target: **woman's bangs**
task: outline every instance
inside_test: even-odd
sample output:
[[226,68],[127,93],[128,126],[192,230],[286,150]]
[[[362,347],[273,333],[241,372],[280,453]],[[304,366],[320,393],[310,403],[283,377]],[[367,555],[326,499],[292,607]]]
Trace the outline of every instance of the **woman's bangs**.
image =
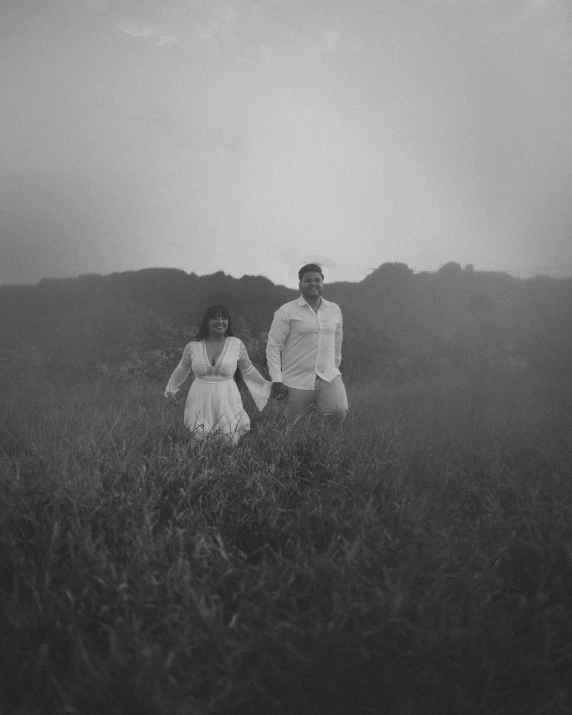
[[221,317],[226,320],[230,320],[230,316],[227,310],[222,306],[216,305],[208,308],[205,316],[206,320],[215,319]]

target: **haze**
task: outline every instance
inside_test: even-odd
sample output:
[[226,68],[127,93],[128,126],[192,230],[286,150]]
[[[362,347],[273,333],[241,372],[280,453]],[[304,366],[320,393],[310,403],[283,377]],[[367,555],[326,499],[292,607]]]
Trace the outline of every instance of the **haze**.
[[204,274],[222,270],[234,276],[263,274],[275,282],[295,286],[297,268],[309,259],[323,262],[327,280],[360,280],[382,262],[402,261],[415,270],[435,270],[448,261],[473,264],[477,270],[504,270],[525,278],[538,272],[561,277],[572,275],[572,18],[567,0],[355,0],[351,2],[174,0],[140,2],[119,0],[3,0],[0,16],[0,284],[31,283],[43,278],[166,266]]

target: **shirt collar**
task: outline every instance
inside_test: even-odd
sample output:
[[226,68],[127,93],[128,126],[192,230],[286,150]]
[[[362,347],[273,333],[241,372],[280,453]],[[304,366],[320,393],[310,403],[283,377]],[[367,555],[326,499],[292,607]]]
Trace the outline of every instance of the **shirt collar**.
[[[309,304],[301,294],[299,298],[298,298],[296,303],[298,307],[302,307],[302,306],[306,305],[311,308]],[[328,300],[327,302],[322,296],[321,298],[322,303],[321,301],[320,307],[325,306],[323,307],[327,307],[329,304]]]

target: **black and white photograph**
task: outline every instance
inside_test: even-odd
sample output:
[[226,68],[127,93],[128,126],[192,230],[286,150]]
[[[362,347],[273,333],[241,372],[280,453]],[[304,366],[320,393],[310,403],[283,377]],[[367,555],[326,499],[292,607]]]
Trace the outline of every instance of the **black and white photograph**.
[[0,0],[0,715],[571,715],[572,711],[572,5],[566,0]]

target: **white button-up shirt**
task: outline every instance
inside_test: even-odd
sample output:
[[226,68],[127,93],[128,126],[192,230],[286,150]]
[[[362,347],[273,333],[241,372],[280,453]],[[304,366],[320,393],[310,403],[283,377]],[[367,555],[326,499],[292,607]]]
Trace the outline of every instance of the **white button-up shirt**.
[[275,312],[268,338],[266,353],[269,372],[272,382],[282,382],[289,387],[309,390],[314,388],[316,375],[329,383],[336,376],[341,374],[338,368],[341,361],[341,349],[343,334],[343,323],[341,311],[337,304],[322,299],[317,314],[301,295],[299,298],[283,305]]

